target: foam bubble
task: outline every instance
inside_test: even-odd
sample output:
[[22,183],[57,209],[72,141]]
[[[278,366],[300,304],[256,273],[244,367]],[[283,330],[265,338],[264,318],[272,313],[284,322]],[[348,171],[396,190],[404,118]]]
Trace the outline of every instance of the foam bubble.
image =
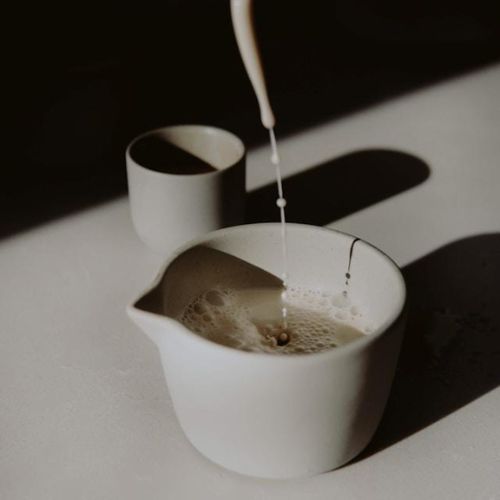
[[342,292],[331,297],[330,301],[333,306],[340,308],[347,308],[350,304],[350,299],[348,295],[346,293]]

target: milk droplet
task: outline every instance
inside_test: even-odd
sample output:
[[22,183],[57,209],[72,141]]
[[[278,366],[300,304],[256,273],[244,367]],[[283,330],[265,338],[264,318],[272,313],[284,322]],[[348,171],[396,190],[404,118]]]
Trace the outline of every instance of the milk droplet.
[[276,200],[277,207],[278,206],[280,208],[284,208],[286,206],[287,202],[285,198],[281,198],[281,197]]
[[283,346],[287,344],[288,343],[290,339],[288,333],[283,331],[283,332],[280,333],[277,339],[277,343],[279,346]]

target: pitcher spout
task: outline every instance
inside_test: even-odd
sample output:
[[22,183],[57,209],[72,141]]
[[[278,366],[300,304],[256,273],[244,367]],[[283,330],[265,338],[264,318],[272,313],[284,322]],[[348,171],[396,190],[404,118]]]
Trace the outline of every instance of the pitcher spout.
[[193,299],[215,286],[231,289],[240,288],[256,289],[261,288],[277,290],[281,288],[281,280],[275,275],[247,261],[229,253],[201,244],[179,250],[177,254],[172,256],[157,276],[151,287],[146,291],[133,303],[126,308],[129,316],[149,337],[153,342],[159,346],[169,342],[173,335],[164,335],[168,332],[175,333],[188,329],[177,320]]
[[164,298],[161,283],[161,273],[156,279],[152,286],[146,291],[136,300],[127,307],[126,312],[130,319],[158,346],[160,345],[160,339],[164,336],[165,330],[173,320],[165,316],[164,307]]
[[145,311],[138,308],[133,304],[128,306],[126,310],[129,317],[158,347],[159,345],[162,332],[165,328],[165,318],[156,314]]

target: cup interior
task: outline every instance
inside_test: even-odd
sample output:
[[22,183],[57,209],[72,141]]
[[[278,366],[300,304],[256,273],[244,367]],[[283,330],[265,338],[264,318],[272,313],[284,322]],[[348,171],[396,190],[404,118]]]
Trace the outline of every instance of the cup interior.
[[[176,319],[184,308],[196,297],[215,286],[234,288],[256,288],[277,287],[281,285],[280,275],[282,271],[280,229],[279,223],[246,225],[215,231],[187,246],[169,263],[154,289],[144,297],[140,307]],[[380,251],[366,242],[358,240],[353,248],[348,291],[351,302],[364,315],[371,334],[382,331],[400,316],[405,302],[405,285],[400,271],[393,261]],[[310,288],[327,292],[342,293],[345,289],[346,274],[353,237],[343,233],[319,227],[288,223],[289,265],[290,285]]]
[[146,133],[135,139],[128,147],[127,154],[132,161],[144,168],[174,175],[184,175],[203,174],[225,169],[237,163],[242,159],[245,149],[240,139],[231,133],[214,127],[198,125],[180,125],[157,129]]

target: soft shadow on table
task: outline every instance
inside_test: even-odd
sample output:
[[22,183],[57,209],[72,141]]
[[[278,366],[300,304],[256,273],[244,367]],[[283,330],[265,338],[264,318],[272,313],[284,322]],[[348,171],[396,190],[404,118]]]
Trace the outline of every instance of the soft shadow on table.
[[[326,162],[287,178],[282,182],[287,204],[286,213],[288,221],[317,225],[324,225],[376,203],[424,182],[430,175],[429,167],[420,159],[412,155],[400,151],[381,149],[368,149],[353,152]],[[277,190],[274,182],[248,194],[246,212],[246,223],[279,221],[279,211],[276,206]]]
[[471,402],[500,385],[500,232],[475,236],[456,241],[441,248],[406,267],[404,273],[408,289],[410,306],[406,334],[392,391],[382,421],[372,441],[365,450],[354,462],[364,459],[419,431]]
[[61,176],[55,181],[51,179],[41,179],[32,185],[26,184],[22,189],[5,192],[0,188],[0,208],[2,215],[0,222],[0,239],[49,221],[57,219],[61,217],[114,199],[126,192],[126,180],[115,176],[112,170],[101,175],[82,176],[81,178],[72,179]]
[[[423,161],[409,154],[388,150],[363,150],[346,155],[309,169],[284,180],[284,187],[288,201],[287,214],[289,221],[322,225],[417,185],[428,177],[429,169]],[[0,208],[3,214],[0,223],[0,239],[17,232],[72,212],[84,209],[120,196],[126,191],[126,179],[115,175],[116,169],[103,169],[98,173],[88,173],[79,177],[61,174],[56,182],[41,175],[34,186],[25,186],[23,190],[7,192],[0,197]],[[247,222],[261,222],[278,220],[279,214],[275,204],[276,190],[275,182],[250,193],[247,199]]]
[[[228,1],[213,0],[167,0],[150,9],[121,9],[118,23],[116,10],[89,6],[65,23],[45,9],[35,16],[26,16],[24,4],[11,4],[23,27],[23,37],[16,37],[15,48],[3,62],[4,104],[1,111],[4,124],[0,192],[0,239],[126,193],[124,148],[135,135],[167,124],[204,123],[228,129],[242,138],[247,148],[266,143],[269,135],[260,123],[257,103],[234,38]],[[410,8],[403,2],[327,1],[315,2],[312,9],[302,2],[276,1],[255,1],[255,22],[271,101],[277,120],[277,139],[324,124],[435,83],[495,64],[500,60],[500,27],[494,8],[475,3],[466,14],[460,6],[444,8],[439,2],[429,2]],[[475,82],[470,98],[490,91],[490,78]],[[383,122],[388,131],[398,123]]]

